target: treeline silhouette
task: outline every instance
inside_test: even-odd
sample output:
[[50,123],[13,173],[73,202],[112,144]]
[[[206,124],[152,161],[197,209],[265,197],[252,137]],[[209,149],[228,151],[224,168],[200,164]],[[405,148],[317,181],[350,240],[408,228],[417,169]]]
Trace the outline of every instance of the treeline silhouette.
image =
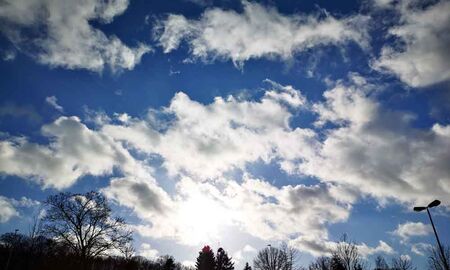
[[65,245],[51,239],[41,236],[33,239],[25,235],[13,233],[5,233],[0,238],[1,242],[0,249],[0,261],[1,269],[14,270],[78,270],[82,269],[103,270],[117,270],[121,269],[128,270],[181,270],[188,269],[175,261],[171,256],[164,256],[154,260],[150,260],[140,256],[134,256],[127,258],[124,256],[99,256],[87,259],[87,262],[81,262],[79,257],[75,254]]
[[[141,256],[136,256],[132,243],[132,233],[127,227],[123,218],[113,217],[111,209],[106,199],[100,192],[89,192],[84,194],[62,193],[48,197],[44,203],[45,207],[45,213],[41,218],[35,217],[28,234],[22,234],[17,231],[4,234],[0,236],[0,269],[13,270],[112,270],[120,269],[133,270],[234,270],[235,266],[233,260],[223,248],[219,248],[216,253],[208,246],[204,246],[199,253],[194,267],[184,266],[168,255],[151,260]],[[364,259],[356,244],[352,242],[344,235],[339,243],[329,252],[330,256],[317,258],[306,267],[299,265],[299,251],[283,243],[279,247],[267,246],[259,251],[251,263],[246,262],[244,270],[401,270],[416,270],[410,259],[404,256],[395,257],[389,263],[379,255],[372,264]],[[447,270],[443,258],[437,248],[429,249],[428,260],[428,270]],[[450,246],[444,246],[445,256],[450,262]]]

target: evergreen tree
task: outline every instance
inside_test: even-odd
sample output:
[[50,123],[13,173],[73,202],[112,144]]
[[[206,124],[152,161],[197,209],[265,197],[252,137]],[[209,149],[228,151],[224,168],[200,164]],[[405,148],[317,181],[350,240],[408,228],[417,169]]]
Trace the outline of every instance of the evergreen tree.
[[234,264],[228,256],[228,254],[221,248],[219,248],[217,252],[216,259],[216,270],[234,270]]
[[174,259],[171,257],[167,257],[167,258],[163,265],[162,269],[165,270],[174,270],[176,269],[176,265]]
[[243,270],[252,270],[252,269],[249,265],[247,261],[246,264]]
[[214,254],[211,248],[207,245],[202,248],[203,249],[199,252],[199,256],[197,258],[196,265],[196,269],[199,270],[215,270],[216,268],[216,263]]

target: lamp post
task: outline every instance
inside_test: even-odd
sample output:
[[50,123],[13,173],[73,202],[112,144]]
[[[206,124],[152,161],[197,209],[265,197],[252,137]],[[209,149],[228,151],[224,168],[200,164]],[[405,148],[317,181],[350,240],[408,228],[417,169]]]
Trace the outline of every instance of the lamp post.
[[414,207],[414,211],[419,212],[424,211],[422,210],[427,210],[428,215],[437,241],[442,257],[443,262],[446,270],[450,270],[442,247],[436,230],[430,213],[429,208],[435,207],[439,205],[440,205],[441,202],[439,200],[435,200],[429,204],[425,207]]

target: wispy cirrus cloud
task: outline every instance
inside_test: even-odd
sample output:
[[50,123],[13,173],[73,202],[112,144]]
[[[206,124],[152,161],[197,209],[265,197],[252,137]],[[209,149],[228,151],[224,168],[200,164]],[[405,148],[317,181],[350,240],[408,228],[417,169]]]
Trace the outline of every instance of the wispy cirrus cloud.
[[63,111],[64,113],[64,110],[62,106],[57,103],[57,98],[54,96],[49,96],[47,97],[46,97],[45,101],[51,106],[58,111],[62,113]]

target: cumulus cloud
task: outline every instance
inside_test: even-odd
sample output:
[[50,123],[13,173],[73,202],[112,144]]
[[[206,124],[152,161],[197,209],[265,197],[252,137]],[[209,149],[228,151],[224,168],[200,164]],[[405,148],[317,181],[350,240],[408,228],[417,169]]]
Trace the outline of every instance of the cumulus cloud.
[[414,116],[409,113],[389,110],[382,107],[366,89],[358,85],[339,83],[324,93],[325,102],[317,103],[312,106],[318,115],[317,124],[330,123],[336,125],[325,129],[325,136],[316,150],[317,154],[295,166],[290,164],[294,172],[312,175],[324,181],[329,181],[349,185],[362,192],[373,196],[383,202],[386,198],[408,203],[425,203],[434,197],[444,198],[449,196],[450,170],[447,165],[450,161],[449,146],[450,138],[450,126],[435,124],[430,128],[418,129],[413,127]]
[[62,67],[70,69],[86,69],[94,71],[102,71],[106,65],[113,71],[124,69],[130,70],[140,62],[142,55],[151,50],[147,45],[141,44],[134,48],[127,47],[117,36],[108,36],[100,30],[92,26],[90,22],[111,23],[115,17],[123,13],[129,4],[127,0],[102,1],[96,0],[90,0],[82,2],[68,0],[64,1],[32,0],[6,0],[0,7],[0,31],[17,47],[22,51],[34,57],[38,62],[55,67]]
[[424,256],[434,247],[430,244],[424,243],[416,243],[411,246],[411,251],[416,254],[422,256]]
[[90,129],[80,122],[78,117],[60,117],[52,123],[42,127],[42,134],[50,140],[50,144],[46,145],[31,142],[27,139],[22,137],[13,137],[0,141],[0,173],[15,175],[25,178],[30,178],[40,183],[45,187],[65,188],[71,185],[79,178],[87,174],[94,175],[110,174],[114,166],[120,167],[125,171],[135,171],[136,164],[127,151],[117,143],[107,136]]
[[[155,191],[155,187],[127,188],[130,184],[124,179],[117,180],[103,191],[121,204],[134,209],[138,216],[149,224],[134,225],[134,229],[142,235],[148,237],[173,239],[180,243],[187,245],[197,245],[205,241],[211,241],[219,239],[222,228],[233,227],[258,238],[266,240],[283,240],[290,239],[292,235],[313,235],[327,240],[326,224],[344,221],[348,218],[350,210],[350,202],[333,197],[330,186],[322,185],[307,186],[303,185],[276,187],[265,181],[245,176],[242,183],[229,179],[223,179],[214,183],[194,181],[187,177],[182,178],[176,185],[176,193],[171,198],[161,191]],[[157,198],[164,203],[163,212],[157,209],[154,202]],[[238,255],[255,251],[249,247],[245,247]],[[307,247],[303,251],[312,252]],[[122,187],[118,190],[118,183]],[[302,207],[305,203],[308,207]]]
[[404,242],[408,241],[411,237],[418,236],[424,236],[429,234],[432,232],[430,226],[425,224],[421,222],[405,222],[407,223],[399,224],[396,230],[392,232],[395,235],[401,238],[403,242]]
[[[172,175],[181,177],[175,197],[162,196],[166,209],[164,217],[149,214],[155,212],[154,203],[148,203],[140,210],[138,202],[129,198],[149,197],[123,191],[117,192],[115,196],[119,202],[126,201],[144,219],[152,223],[148,226],[139,226],[135,229],[145,236],[174,238],[183,243],[196,243],[199,226],[183,214],[196,205],[208,205],[210,212],[223,213],[227,218],[222,222],[228,226],[236,226],[245,232],[264,240],[290,240],[291,245],[316,255],[329,253],[334,244],[328,238],[326,224],[345,221],[353,204],[361,194],[370,194],[382,203],[390,199],[405,203],[428,202],[431,195],[441,197],[448,196],[449,171],[446,165],[450,159],[448,152],[449,127],[437,124],[428,129],[416,129],[412,124],[414,117],[408,113],[388,110],[380,105],[373,96],[374,86],[352,73],[350,82],[338,82],[324,93],[324,102],[308,103],[298,90],[271,82],[271,86],[259,100],[243,100],[235,97],[217,98],[211,104],[202,104],[192,100],[183,93],[176,94],[169,106],[158,112],[150,109],[148,117],[142,119],[126,117],[126,121],[102,125],[102,132],[125,143],[129,147],[149,155],[158,154],[162,159],[163,165]],[[310,175],[329,184],[287,186],[280,188],[247,175],[242,182],[227,178],[226,173],[235,169],[246,170],[246,165],[258,161],[279,163],[281,169],[293,175]],[[318,137],[319,130],[291,128],[289,120],[293,113],[302,110],[311,110],[317,114],[316,125],[323,135]],[[221,218],[203,220],[198,216],[209,239],[214,239],[219,232],[210,229],[218,226],[207,222],[219,222]],[[389,245],[381,242],[376,248],[361,244],[361,249],[368,255],[378,252],[390,253]],[[166,225],[161,229],[157,224],[165,224],[178,219],[185,225],[182,229]],[[305,210],[296,203],[312,205]],[[156,198],[158,193],[151,189],[151,197]],[[263,214],[268,212],[272,213],[270,218]],[[302,230],[309,234],[303,235]]]
[[[203,104],[180,92],[176,94],[168,106],[158,110],[150,109],[146,116],[138,118],[118,113],[96,124],[96,129],[90,129],[76,117],[62,117],[42,128],[43,135],[49,138],[50,144],[32,142],[25,138],[6,138],[0,144],[0,172],[36,179],[46,186],[67,187],[84,175],[109,175],[116,166],[124,175],[114,177],[102,192],[122,206],[132,209],[143,222],[133,228],[143,236],[172,239],[182,244],[198,245],[206,241],[215,241],[225,228],[233,228],[265,241],[287,241],[292,246],[315,255],[328,254],[335,244],[328,236],[327,225],[346,221],[349,217],[352,206],[360,196],[370,195],[382,202],[391,198],[403,203],[429,202],[431,193],[436,198],[449,196],[449,150],[450,127],[436,124],[429,128],[415,128],[412,114],[385,109],[373,95],[373,87],[354,73],[350,82],[338,81],[326,91],[322,101],[310,102],[296,89],[269,81],[269,88],[257,99],[247,99],[232,96],[215,98],[210,104]],[[298,183],[279,187],[246,173],[247,166],[256,162],[276,164],[287,173],[299,176],[307,175],[316,178],[317,182],[306,185]],[[153,164],[146,159],[155,155],[160,159],[169,179],[174,181],[175,188],[170,194],[160,186],[153,176]],[[316,122],[313,128],[291,127],[291,117],[307,109],[316,114]],[[358,247],[366,255],[382,252],[390,254],[392,250],[386,242],[381,242],[373,248],[361,243]],[[205,215],[197,209],[202,209],[210,214]],[[237,170],[243,174],[229,174]],[[135,158],[129,153],[137,153]]]
[[239,13],[231,10],[225,10],[218,8],[207,9],[198,20],[190,20],[181,15],[170,14],[165,20],[161,21],[160,26],[156,29],[158,41],[166,53],[178,48],[182,41],[186,41],[189,46],[192,58],[205,60],[216,59],[230,59],[237,65],[241,65],[247,60],[257,58],[279,58],[284,60],[291,59],[295,53],[302,52],[314,47],[325,45],[340,45],[350,42],[355,42],[364,48],[368,47],[368,36],[364,29],[368,18],[359,15],[342,18],[336,18],[326,12],[324,16],[314,15],[303,15],[299,14],[287,15],[281,14],[274,8],[265,6],[259,3],[243,1],[243,12]]
[[[290,241],[290,244],[296,247],[300,250],[304,250],[310,253],[315,256],[330,256],[339,244],[340,242],[331,241],[323,237],[314,236],[310,235],[306,235],[297,238]],[[359,252],[362,256],[366,258],[369,256],[382,253],[387,254],[393,254],[395,253],[392,247],[383,241],[379,241],[378,245],[374,247],[369,246],[364,243],[354,243]]]
[[[395,74],[405,83],[413,87],[423,87],[449,80],[450,78],[450,53],[448,49],[450,45],[450,14],[448,11],[450,8],[450,2],[446,1],[436,1],[436,3],[426,6],[423,10],[423,5],[418,1],[409,1],[399,1],[398,5],[394,7],[400,15],[400,24],[390,28],[389,34],[397,38],[401,41],[401,45],[397,46],[389,45],[385,45],[382,49],[380,57],[372,63],[376,69],[389,71]],[[375,1],[384,3],[383,7],[391,7],[390,4],[398,2],[396,1]]]
[[55,109],[60,112],[63,112],[64,111],[62,106],[57,103],[57,98],[54,96],[50,96],[46,97],[45,101],[51,106]]
[[158,250],[154,249],[150,246],[150,244],[145,243],[141,244],[141,245],[139,249],[139,255],[144,257],[148,259],[156,259],[159,253]]
[[371,255],[380,253],[389,254],[393,254],[395,253],[392,247],[385,242],[380,240],[378,246],[374,247],[370,247],[363,243],[364,244],[357,245],[358,250],[361,254],[362,256],[366,257]]
[[[261,100],[253,101],[242,100],[232,96],[215,98],[214,102],[210,104],[202,104],[191,99],[185,94],[181,92],[177,93],[171,101],[169,106],[159,113],[150,110],[149,115],[146,119],[128,119],[125,123],[104,125],[102,131],[138,150],[147,153],[160,155],[164,161],[164,166],[172,175],[183,173],[204,180],[220,176],[225,172],[235,169],[242,169],[249,163],[261,160],[267,163],[278,157],[289,158],[300,158],[309,154],[314,143],[314,133],[309,129],[289,128],[289,120],[292,115],[290,109],[301,109],[305,103],[305,98],[296,90],[289,86],[282,86],[272,83],[271,88],[267,90]],[[169,119],[169,122],[161,122],[161,118]]]
[[243,259],[248,257],[251,258],[257,253],[257,249],[252,246],[248,244],[246,244],[243,248],[236,251],[232,257],[236,263],[237,264],[243,260]]
[[0,223],[4,223],[8,222],[11,218],[20,216],[19,212],[21,208],[30,208],[35,207],[40,205],[40,202],[31,199],[26,197],[21,197],[20,199],[8,198],[0,195]]
[[9,199],[3,196],[0,196],[0,223],[4,223],[9,221],[12,218],[19,215],[15,208]]
[[151,220],[153,218],[159,215],[165,215],[172,207],[173,202],[167,193],[157,185],[156,180],[148,176],[144,177],[126,176],[128,177],[117,178],[113,178],[107,188],[103,189],[103,193],[108,197],[117,201],[121,205],[125,206],[132,209],[142,218]]

